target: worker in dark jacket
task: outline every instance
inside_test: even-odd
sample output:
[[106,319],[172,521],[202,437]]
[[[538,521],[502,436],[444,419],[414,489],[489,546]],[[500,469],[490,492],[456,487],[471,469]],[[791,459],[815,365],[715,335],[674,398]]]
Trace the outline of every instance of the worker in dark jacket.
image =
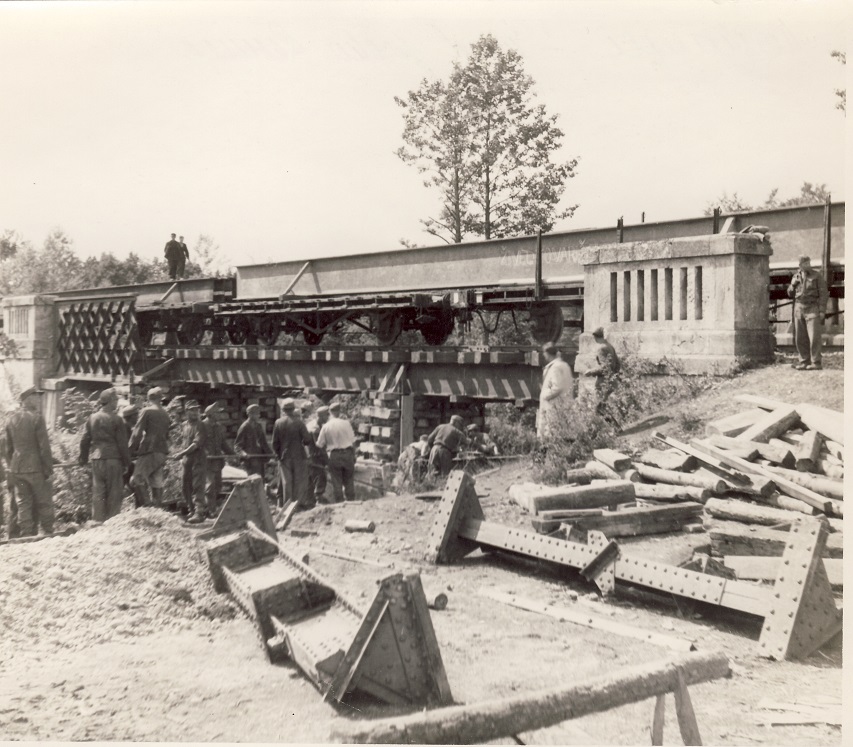
[[164,249],[164,255],[168,265],[168,270],[170,279],[174,280],[178,278],[178,273],[181,260],[184,256],[182,246],[176,239],[176,234],[172,232],[170,241],[167,242]]
[[794,312],[793,317],[794,339],[799,359],[793,366],[796,370],[817,370],[822,368],[821,354],[824,318],[828,299],[828,289],[822,274],[812,269],[809,256],[802,256],[799,260],[799,270],[795,274],[787,291],[788,297],[794,299]]
[[244,469],[251,475],[256,474],[264,477],[266,464],[273,455],[273,452],[266,437],[264,426],[260,419],[260,407],[256,404],[251,404],[246,408],[247,418],[239,427],[234,444],[234,453],[241,458]]
[[180,236],[178,242],[181,248],[181,254],[178,262],[177,273],[177,278],[184,278],[186,274],[186,263],[189,258],[189,252],[183,236]]
[[218,514],[219,498],[222,488],[222,471],[225,464],[225,455],[233,455],[233,450],[226,438],[224,425],[220,421],[220,407],[216,404],[212,404],[205,409],[203,422],[207,429],[208,448],[206,490],[208,512],[213,515]]
[[124,472],[131,463],[128,444],[128,435],[124,421],[116,412],[118,397],[115,389],[105,389],[99,396],[100,410],[89,417],[85,425],[80,445],[80,464],[85,465],[91,461],[93,498],[92,499],[92,517],[94,521],[103,522],[121,512],[123,494]]
[[7,422],[5,430],[7,463],[14,487],[18,511],[18,521],[21,536],[34,536],[40,526],[46,535],[53,533],[54,511],[52,499],[52,488],[49,481],[53,471],[53,461],[45,422],[39,410],[39,396],[42,392],[31,387],[20,395],[21,409],[14,412]]
[[183,460],[182,491],[188,515],[187,522],[193,524],[202,522],[209,516],[205,492],[207,471],[208,437],[207,427],[201,420],[199,403],[195,400],[187,400],[184,407],[186,419],[182,427],[182,442],[186,446],[172,457]]
[[163,505],[164,469],[169,451],[169,431],[171,423],[169,416],[161,406],[163,391],[157,386],[147,392],[148,405],[142,409],[130,440],[130,452],[138,456],[130,482],[134,489],[138,488],[143,494],[143,505],[152,505],[159,506]]
[[303,421],[294,416],[295,404],[293,399],[287,397],[281,404],[282,416],[275,423],[273,434],[273,451],[278,459],[282,483],[283,505],[295,500],[298,505],[297,511],[311,509],[315,504],[315,499],[309,488],[306,452],[306,447],[313,446],[314,442]]
[[329,460],[325,449],[317,445],[319,435],[323,427],[329,419],[330,412],[328,407],[322,406],[317,409],[315,419],[307,423],[307,428],[312,437],[314,444],[308,447],[309,456],[308,463],[308,470],[309,482],[316,501],[325,502],[324,497],[327,485],[327,468]]
[[463,429],[465,421],[458,415],[453,415],[448,424],[439,425],[428,437],[427,442],[430,449],[429,464],[429,473],[433,475],[446,476],[451,470],[453,463],[453,459],[459,451],[466,443],[466,437]]

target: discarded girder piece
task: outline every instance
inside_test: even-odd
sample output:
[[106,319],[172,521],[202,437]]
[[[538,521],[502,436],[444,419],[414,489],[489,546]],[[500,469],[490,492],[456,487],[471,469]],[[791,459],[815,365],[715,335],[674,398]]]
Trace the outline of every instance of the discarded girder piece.
[[450,691],[419,576],[394,575],[383,580],[366,616],[313,569],[289,554],[273,539],[249,521],[244,532],[214,540],[209,557],[214,578],[218,572],[239,605],[254,622],[261,644],[271,662],[290,657],[328,699],[340,701],[358,690],[390,703],[418,705],[451,703]]
[[608,541],[603,533],[593,530],[588,533],[588,545],[598,548],[599,554],[584,567],[580,569],[580,574],[588,581],[595,583],[601,593],[606,596],[615,593],[615,573],[616,561],[620,552],[618,543],[614,541]]
[[248,522],[252,522],[271,538],[276,539],[276,531],[261,477],[257,475],[253,475],[235,485],[215,521],[213,527],[202,535],[201,539],[207,539],[245,529]]
[[466,471],[454,470],[449,474],[437,511],[435,520],[429,535],[425,557],[430,563],[450,563],[468,554],[477,548],[477,544],[458,536],[457,527],[467,520],[483,520],[484,515],[475,490],[473,478]]
[[765,618],[760,640],[760,647],[762,655],[779,660],[808,656],[838,633],[842,626],[842,613],[836,607],[824,565],[822,556],[828,533],[826,523],[819,519],[803,519],[792,525],[774,586],[770,606]]

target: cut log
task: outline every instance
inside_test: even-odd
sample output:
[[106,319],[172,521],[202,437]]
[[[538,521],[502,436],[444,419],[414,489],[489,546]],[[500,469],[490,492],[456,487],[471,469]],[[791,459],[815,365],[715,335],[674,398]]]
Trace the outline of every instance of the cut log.
[[565,476],[566,482],[572,484],[589,484],[593,478],[589,471],[582,469],[571,469],[566,471]]
[[709,490],[714,493],[723,493],[727,487],[725,481],[719,478],[711,478],[693,473],[684,473],[651,467],[638,462],[634,467],[644,479],[661,483],[679,485],[695,486]]
[[763,409],[757,408],[749,409],[710,422],[706,424],[706,434],[710,436],[713,435],[721,435],[729,437],[735,437],[756,423],[761,418],[767,414]]
[[825,438],[844,445],[844,417],[842,412],[806,403],[800,403],[796,407],[802,421],[808,429],[817,431]]
[[349,722],[333,731],[330,740],[347,743],[446,744],[465,744],[482,743],[527,731],[542,729],[567,720],[610,709],[673,691],[679,686],[679,671],[686,686],[731,675],[728,661],[724,654],[696,654],[684,655],[676,660],[627,668],[567,687],[549,689],[495,701],[436,709],[399,717],[356,723]]
[[[788,532],[775,530],[765,527],[754,526],[750,527],[730,524],[723,527],[711,528],[708,533],[710,538],[712,554],[716,556],[743,555],[782,556],[786,545]],[[841,532],[828,535],[822,557],[841,558],[843,551],[843,541]]]
[[844,471],[843,467],[826,459],[822,459],[817,462],[816,467],[817,473],[833,479],[842,480],[843,482]]
[[818,509],[798,499],[776,492],[773,494],[765,500],[767,505],[812,516],[818,513]]
[[705,502],[712,494],[709,489],[694,486],[661,484],[650,484],[637,482],[635,486],[635,493],[637,498],[665,501],[682,500],[691,500]]
[[615,450],[606,448],[604,449],[594,449],[593,454],[594,458],[616,472],[624,471],[630,468],[632,463],[631,458]]
[[346,532],[362,532],[373,533],[375,530],[375,522],[367,520],[350,519],[345,522],[344,528]]
[[[778,490],[772,480],[752,475],[744,482],[737,482],[723,478],[726,484],[725,494],[735,493],[750,496],[762,500],[766,500]],[[717,473],[705,467],[700,467],[694,474],[703,475],[710,478],[717,478]]]
[[784,433],[800,421],[800,417],[796,409],[790,405],[773,410],[757,420],[755,424],[751,426],[737,436],[738,439],[745,441],[767,442],[771,438],[776,437]]
[[778,475],[772,471],[733,456],[727,456],[724,451],[705,442],[694,440],[693,445],[700,450],[718,458],[725,463],[739,470],[773,480],[781,492],[804,501],[828,514],[838,512],[837,516],[843,514],[840,501],[836,507],[832,501],[809,489]]
[[697,461],[695,457],[683,453],[675,449],[664,450],[652,449],[648,449],[642,455],[638,461],[648,465],[654,467],[676,471],[690,471],[695,469],[697,465]]
[[738,483],[749,483],[749,473],[736,470],[725,464],[719,459],[694,447],[679,441],[656,431],[653,436],[665,444],[682,451],[695,457],[702,466],[726,480]]
[[533,494],[529,498],[530,513],[536,514],[544,510],[590,508],[633,502],[635,498],[634,483],[621,480],[616,480],[583,486],[569,486],[557,491],[544,494]]
[[765,467],[771,474],[783,479],[804,487],[827,498],[843,499],[843,482],[829,477],[820,476],[773,466]]
[[[795,458],[789,446],[785,445],[784,449],[772,446],[770,443],[746,442],[736,439],[723,436],[711,436],[708,440],[714,445],[732,451],[739,448],[755,449],[762,458],[784,467],[793,468],[795,464]],[[746,457],[740,454],[735,454],[751,461],[757,457]]]
[[756,442],[746,441],[739,441],[735,439],[711,435],[708,441],[718,447],[725,449],[727,453],[749,461],[756,459],[759,455]]
[[799,445],[795,451],[795,456],[796,460],[795,467],[797,471],[804,472],[814,472],[818,461],[821,446],[823,438],[817,430],[809,430],[804,435]]
[[593,479],[621,480],[621,476],[617,472],[600,462],[593,460],[586,463],[584,469],[590,473]]
[[844,448],[842,444],[832,439],[826,438],[824,441],[824,447],[828,453],[843,462],[844,458]]
[[[734,555],[723,557],[724,564],[736,572],[737,579],[748,580],[773,581],[778,577],[781,562],[778,558],[765,556]],[[831,586],[837,588],[843,588],[843,558],[824,558],[823,563]]]
[[621,479],[636,483],[640,482],[642,479],[641,475],[634,469],[633,468],[622,471],[618,473]]
[[755,524],[771,526],[796,521],[800,517],[799,513],[777,508],[752,504],[744,501],[726,499],[712,498],[705,503],[705,512],[718,519],[742,522],[748,524]]
[[680,531],[684,524],[693,521],[702,514],[702,505],[694,502],[685,502],[676,504],[646,508],[634,508],[612,512],[605,512],[598,516],[580,517],[564,521],[586,532],[594,530],[602,532],[607,538],[639,536]]

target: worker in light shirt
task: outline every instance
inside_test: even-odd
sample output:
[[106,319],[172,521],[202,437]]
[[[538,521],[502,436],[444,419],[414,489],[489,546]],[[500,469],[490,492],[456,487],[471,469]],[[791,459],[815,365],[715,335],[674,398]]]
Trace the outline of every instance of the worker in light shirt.
[[329,419],[322,427],[317,438],[317,446],[326,449],[328,456],[328,472],[332,485],[335,502],[341,502],[345,500],[355,500],[354,478],[355,456],[355,437],[351,424],[347,420],[340,417],[340,402],[333,402],[329,407]]

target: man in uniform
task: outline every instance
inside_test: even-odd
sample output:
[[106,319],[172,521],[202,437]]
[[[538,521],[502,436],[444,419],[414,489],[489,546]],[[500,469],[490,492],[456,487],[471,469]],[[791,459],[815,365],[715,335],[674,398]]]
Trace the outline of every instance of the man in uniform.
[[[124,422],[126,430],[128,434],[128,447],[130,447],[133,432],[139,417],[139,409],[136,404],[128,404],[121,409],[119,414]],[[131,481],[134,468],[134,461],[137,455],[128,449],[131,461],[125,472],[124,479],[126,484],[130,486],[133,492],[135,508],[139,508],[145,505],[144,492]]]
[[15,492],[20,536],[32,536],[37,534],[40,525],[45,534],[53,533],[54,511],[50,481],[53,469],[53,461],[45,422],[40,412],[38,395],[42,392],[31,387],[20,395],[21,408],[13,413],[8,419],[5,430],[6,444],[6,457]]
[[318,435],[317,444],[320,448],[326,449],[328,456],[328,466],[335,502],[339,503],[345,500],[355,500],[354,476],[355,464],[355,436],[351,425],[348,420],[340,417],[340,402],[334,402],[329,407],[330,418],[323,426]]
[[141,495],[142,505],[163,506],[164,470],[169,450],[169,431],[171,423],[169,416],[161,406],[163,391],[157,386],[147,392],[147,406],[142,409],[131,436],[129,449],[137,458],[130,484]]
[[498,450],[496,445],[487,434],[482,432],[478,424],[469,424],[466,429],[466,434],[468,441],[468,448],[473,451],[476,451],[485,456],[498,456]]
[[181,458],[183,467],[182,482],[182,495],[188,512],[187,523],[201,523],[209,516],[205,492],[207,472],[208,435],[206,426],[200,418],[200,404],[195,400],[187,400],[185,406],[186,419],[182,427],[182,442],[186,446],[174,455],[174,459]]
[[539,439],[544,440],[550,437],[553,424],[560,420],[562,410],[569,404],[573,396],[573,375],[569,364],[563,360],[558,349],[552,341],[544,344],[542,350],[545,363],[543,371],[543,381],[540,394],[540,404],[537,416],[537,435]]
[[821,351],[824,318],[828,299],[828,289],[822,274],[812,269],[809,256],[801,256],[799,260],[799,270],[795,274],[787,291],[788,297],[794,299],[794,310],[793,319],[795,344],[799,359],[792,367],[798,370],[817,370],[822,368]]
[[314,444],[308,447],[309,456],[308,461],[308,475],[313,494],[317,502],[323,502],[327,484],[326,468],[328,464],[328,458],[325,450],[317,445],[317,440],[322,429],[329,419],[329,408],[321,405],[316,412],[316,418],[307,424],[307,428],[312,437]]
[[178,263],[177,270],[177,277],[184,278],[186,273],[186,263],[189,258],[189,252],[183,236],[180,236],[178,242],[181,248],[181,252]]
[[215,402],[205,409],[203,422],[207,429],[208,443],[207,474],[206,492],[208,510],[210,514],[215,515],[218,511],[219,498],[222,488],[222,471],[225,464],[225,455],[233,455],[233,449],[226,439],[224,426],[220,421],[221,410]]
[[234,452],[241,460],[245,469],[249,475],[257,474],[264,478],[266,462],[274,455],[266,438],[263,424],[260,421],[260,407],[256,404],[251,404],[246,408],[247,418],[239,427],[234,444]]
[[98,399],[101,409],[87,419],[80,445],[80,464],[85,466],[91,459],[93,497],[92,502],[92,517],[94,521],[103,522],[121,512],[123,495],[124,473],[131,463],[128,444],[128,435],[124,421],[116,413],[118,398],[115,389],[110,388],[101,392]]
[[427,444],[430,449],[429,462],[429,474],[444,477],[451,471],[454,457],[467,442],[464,430],[464,422],[460,415],[452,415],[449,423],[440,425],[434,429],[427,439]]
[[169,277],[173,280],[177,279],[180,261],[183,256],[183,251],[180,244],[176,239],[176,234],[172,232],[170,241],[167,242],[164,249],[164,253],[168,266]]
[[281,404],[282,416],[275,422],[272,448],[278,460],[282,484],[282,498],[284,506],[291,501],[296,501],[300,510],[306,510],[314,507],[314,498],[309,487],[305,447],[312,446],[314,442],[303,421],[294,416],[295,404],[293,399],[285,398]]
[[595,348],[593,352],[594,360],[591,366],[584,371],[584,376],[597,376],[595,384],[598,400],[598,411],[603,411],[606,406],[606,400],[613,390],[615,382],[613,377],[621,370],[621,364],[618,356],[613,346],[605,339],[603,328],[599,327],[591,332]]

